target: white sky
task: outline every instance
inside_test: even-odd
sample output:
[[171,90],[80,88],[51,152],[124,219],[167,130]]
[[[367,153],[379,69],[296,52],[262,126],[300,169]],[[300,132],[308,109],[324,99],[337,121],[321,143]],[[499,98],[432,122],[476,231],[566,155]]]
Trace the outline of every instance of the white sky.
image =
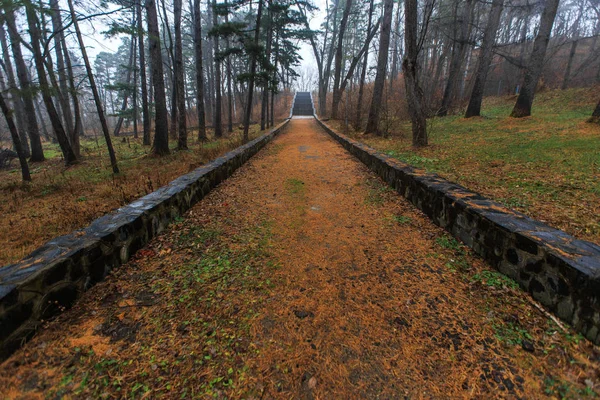
[[[313,4],[319,8],[319,10],[315,11],[313,17],[310,21],[310,27],[314,30],[318,30],[325,19],[326,15],[326,0],[313,0]],[[316,62],[311,45],[307,42],[302,42],[300,50],[300,54],[304,61],[301,64],[301,68],[314,69],[316,70]]]

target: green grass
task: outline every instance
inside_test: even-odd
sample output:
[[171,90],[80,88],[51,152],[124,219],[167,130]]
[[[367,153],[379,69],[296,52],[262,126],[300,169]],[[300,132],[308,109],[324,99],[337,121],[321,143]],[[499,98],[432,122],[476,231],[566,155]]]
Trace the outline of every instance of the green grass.
[[500,273],[495,271],[490,271],[486,270],[474,275],[471,279],[472,282],[480,282],[485,285],[497,288],[501,288],[505,287],[513,289],[518,289],[518,285],[515,281]]
[[485,100],[481,118],[463,119],[462,114],[428,120],[429,147],[414,150],[410,137],[410,122],[397,120],[391,138],[361,135],[358,139],[390,156],[414,166],[433,172],[493,199],[584,239],[600,242],[600,217],[592,205],[600,203],[600,125],[585,123],[597,102],[596,88],[549,91],[537,94],[532,117],[516,119],[509,117],[515,97],[489,98]]
[[386,194],[392,191],[390,187],[381,181],[377,179],[369,179],[365,182],[368,188],[368,192],[365,201],[366,204],[374,205],[378,206],[383,204]]
[[436,238],[436,243],[440,246],[446,249],[455,251],[456,252],[462,255],[463,251],[461,244],[454,238],[450,236],[446,235]]
[[410,224],[408,223],[412,222],[412,218],[406,216],[400,215],[394,215],[393,218],[398,224],[403,225]]
[[507,344],[511,346],[519,345],[525,340],[532,340],[531,334],[525,329],[513,323],[509,322],[504,323],[500,322],[493,325],[494,335],[498,340]]
[[544,393],[555,398],[565,399],[588,398],[597,398],[596,394],[592,388],[588,386],[581,388],[574,386],[570,383],[555,378],[551,376],[547,376],[544,380]]
[[288,192],[289,193],[293,195],[300,195],[304,194],[305,189],[305,185],[303,181],[295,178],[289,178],[286,182],[286,188]]

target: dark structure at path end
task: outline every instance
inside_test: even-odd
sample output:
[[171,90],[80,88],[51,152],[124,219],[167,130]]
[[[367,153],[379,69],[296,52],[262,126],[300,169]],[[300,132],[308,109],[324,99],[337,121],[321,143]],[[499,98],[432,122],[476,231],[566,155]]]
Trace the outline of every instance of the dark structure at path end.
[[312,99],[310,92],[297,92],[294,101],[292,112],[292,116],[313,116],[315,112],[314,111]]

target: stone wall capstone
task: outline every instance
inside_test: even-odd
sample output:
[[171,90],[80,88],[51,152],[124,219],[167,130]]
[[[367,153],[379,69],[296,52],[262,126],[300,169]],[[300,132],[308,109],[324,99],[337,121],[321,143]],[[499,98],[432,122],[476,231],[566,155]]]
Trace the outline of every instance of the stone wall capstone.
[[174,180],[162,188],[94,221],[87,227],[51,240],[17,263],[0,268],[0,360],[5,359],[34,334],[41,322],[72,306],[81,293],[103,279],[113,269],[128,261],[131,256],[151,239],[165,229],[169,222],[182,214],[205,196],[209,191],[231,175],[287,126],[288,119],[268,133],[216,159],[193,171]]
[[514,280],[536,300],[595,344],[600,344],[600,245],[580,240],[484,197],[461,186],[382,154],[363,144],[334,131],[315,115],[319,124],[328,134],[436,223],[472,249],[480,256],[502,273]]

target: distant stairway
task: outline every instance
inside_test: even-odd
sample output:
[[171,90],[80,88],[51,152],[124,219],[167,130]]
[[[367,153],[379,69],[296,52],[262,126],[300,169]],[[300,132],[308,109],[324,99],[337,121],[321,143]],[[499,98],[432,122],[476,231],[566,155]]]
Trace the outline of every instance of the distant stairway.
[[314,116],[314,111],[313,106],[312,97],[310,92],[297,92],[295,98],[292,113],[293,116]]

